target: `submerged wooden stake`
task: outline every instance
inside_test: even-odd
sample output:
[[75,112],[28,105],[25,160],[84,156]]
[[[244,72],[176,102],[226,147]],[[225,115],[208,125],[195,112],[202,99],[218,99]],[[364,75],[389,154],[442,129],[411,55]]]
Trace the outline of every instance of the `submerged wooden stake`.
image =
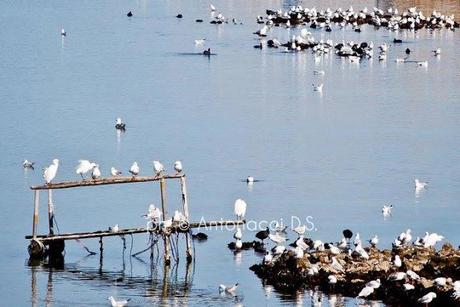
[[[163,216],[163,222],[167,219],[166,200],[166,193],[165,188],[166,182],[164,178],[160,178],[160,183],[161,201]],[[169,235],[165,234],[163,235],[164,247],[164,260],[166,265],[170,265],[170,248]]]
[[48,208],[49,226],[49,235],[54,235],[54,208],[52,194],[52,190],[48,190]]
[[[189,222],[189,218],[188,201],[186,185],[186,179],[185,175],[180,178],[183,207],[184,216],[186,217],[187,221],[188,222]],[[191,238],[188,232],[184,235],[186,236],[186,240],[187,260],[189,261],[192,259],[193,255]]]
[[39,213],[39,191],[37,190],[35,190],[34,197],[34,210],[33,221],[32,238],[36,240],[38,227]]

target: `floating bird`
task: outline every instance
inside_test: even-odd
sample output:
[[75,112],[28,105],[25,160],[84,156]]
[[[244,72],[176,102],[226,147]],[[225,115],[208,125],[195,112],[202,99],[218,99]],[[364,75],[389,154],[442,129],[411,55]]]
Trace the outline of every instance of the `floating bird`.
[[208,49],[203,51],[203,55],[210,56],[211,54],[211,50],[209,47]]
[[246,211],[247,205],[245,201],[241,199],[237,199],[235,202],[234,207],[234,213],[237,217],[237,220],[240,220],[244,218]]
[[436,48],[438,49],[431,51],[433,52],[435,56],[437,56],[441,54],[441,49],[440,48]]
[[204,234],[206,233],[199,232],[195,234],[192,234],[192,238],[195,239],[197,239],[199,241],[203,241],[208,239],[208,235]]
[[234,234],[233,237],[238,240],[241,240],[242,238],[242,232],[240,228],[238,227],[237,226],[237,230]]
[[402,41],[403,40],[399,39],[394,38],[393,43],[402,43]]
[[91,176],[93,180],[97,179],[101,177],[101,172],[99,168],[99,165],[97,164],[95,164],[92,170],[92,172]]
[[384,216],[388,216],[391,215],[393,206],[391,205],[384,205],[382,208],[382,213]]
[[323,87],[323,83],[322,83],[319,85],[312,84],[313,88],[313,90],[318,92],[322,92]]
[[127,14],[127,17],[132,17],[133,15],[131,11],[130,10]]
[[109,231],[114,233],[119,232],[119,225],[117,224],[113,225],[115,226],[109,227]]
[[267,36],[268,28],[269,30],[268,26],[264,25],[266,26],[263,27],[259,30],[253,33],[254,34],[258,35],[260,37],[265,37]]
[[257,232],[255,236],[256,236],[256,238],[260,239],[262,242],[263,243],[265,239],[267,239],[269,237],[270,231],[269,227],[267,227],[266,230],[264,230]]
[[436,293],[434,292],[429,292],[429,293],[425,295],[417,300],[420,303],[425,304],[427,305],[432,302],[433,299],[437,297]]
[[423,67],[428,67],[428,61],[418,61],[417,64],[418,66]]
[[419,180],[420,179],[416,179],[414,180],[415,184],[415,189],[418,190],[422,190],[427,188],[428,184],[428,182],[424,182]]
[[118,176],[122,175],[122,172],[118,170],[114,167],[111,167],[111,175],[115,177]]
[[177,160],[179,161],[175,161],[174,165],[174,169],[175,169],[177,173],[181,173],[183,169],[181,161]]
[[406,48],[405,52],[408,56],[411,52],[412,51],[408,48]]
[[372,287],[365,286],[359,293],[357,297],[367,297],[374,292],[374,288]]
[[116,121],[115,127],[117,130],[124,131],[126,130],[126,124],[122,122],[122,119],[121,118],[117,118]]
[[325,72],[322,70],[318,70],[320,71],[315,70],[314,73],[314,75],[318,75],[323,76],[325,75]]
[[252,176],[248,176],[246,180],[247,183],[250,184],[254,183],[254,177]]
[[206,39],[207,38],[203,38],[201,39],[197,39],[193,42],[195,42],[195,45],[203,45],[205,43]]
[[61,31],[61,36],[63,36],[63,37],[67,35],[67,34],[64,28],[62,28]]
[[30,169],[34,170],[34,166],[35,162],[28,161],[27,159],[23,161],[22,164],[23,168],[26,169]]
[[134,177],[138,175],[140,171],[140,169],[137,162],[133,162],[133,164],[131,166],[129,171],[133,176]]
[[222,284],[219,287],[219,292],[222,293],[234,294],[238,287],[239,287],[239,283],[234,284],[236,285],[230,286],[226,286]]
[[85,179],[83,175],[87,173],[92,170],[96,165],[96,164],[91,162],[88,160],[79,160],[79,163],[76,168],[76,174],[79,174],[82,178],[83,181]]
[[108,297],[108,299],[110,302],[112,307],[123,307],[127,305],[130,300],[131,299],[121,300],[117,301],[113,296]]
[[378,236],[376,235],[375,234],[373,238],[369,240],[369,243],[374,247],[378,244],[379,240]]
[[180,18],[178,19],[183,18],[183,15],[179,13],[180,14],[176,15],[176,18]]
[[45,180],[45,182],[46,184],[50,184],[53,179],[55,178],[59,165],[59,160],[57,159],[53,159],[52,164],[48,167],[44,169],[43,177]]
[[153,166],[155,175],[157,176],[161,175],[162,172],[165,171],[164,167],[162,163],[158,161],[153,161]]

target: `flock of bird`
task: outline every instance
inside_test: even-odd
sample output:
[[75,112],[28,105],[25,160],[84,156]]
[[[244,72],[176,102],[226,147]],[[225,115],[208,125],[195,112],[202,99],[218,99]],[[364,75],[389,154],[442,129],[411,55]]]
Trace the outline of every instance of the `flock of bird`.
[[345,10],[339,8],[333,11],[329,8],[322,10],[317,10],[315,7],[311,8],[304,8],[300,6],[292,6],[288,11],[278,10],[266,10],[266,17],[258,16],[257,23],[264,23],[270,26],[278,26],[283,25],[287,27],[309,24],[311,28],[323,28],[327,31],[331,31],[331,24],[337,23],[341,28],[350,23],[359,33],[359,26],[363,24],[368,24],[377,27],[385,27],[392,30],[407,29],[417,30],[423,28],[436,29],[443,28],[454,29],[460,26],[455,20],[454,15],[446,16],[434,10],[430,16],[424,16],[423,12],[416,9],[416,7],[412,7],[400,14],[397,9],[389,8],[386,12],[380,9],[375,7],[371,10],[365,8],[357,12],[351,7]]

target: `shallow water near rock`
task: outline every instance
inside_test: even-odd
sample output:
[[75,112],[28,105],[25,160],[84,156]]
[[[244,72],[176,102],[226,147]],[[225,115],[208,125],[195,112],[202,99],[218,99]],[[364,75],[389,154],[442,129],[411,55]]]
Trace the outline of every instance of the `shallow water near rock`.
[[[1,277],[2,305],[31,306],[108,305],[107,296],[131,298],[130,306],[173,305],[208,306],[309,305],[321,298],[324,305],[355,305],[354,299],[308,291],[292,294],[278,293],[269,285],[264,285],[248,268],[263,257],[251,249],[235,255],[227,247],[233,232],[209,229],[207,242],[195,242],[196,262],[187,269],[185,258],[165,272],[160,259],[152,269],[149,253],[130,258],[131,238],[126,236],[126,251],[119,237],[105,239],[102,267],[98,255],[88,257],[78,242],[67,242],[64,267],[28,266],[27,241],[23,238],[32,230],[33,196],[28,186],[42,182],[41,170],[57,157],[62,161],[56,180],[77,179],[74,168],[81,157],[99,162],[104,176],[108,176],[111,165],[126,172],[133,161],[138,161],[143,174],[152,173],[152,160],[161,160],[172,173],[172,162],[181,158],[187,176],[192,220],[232,219],[234,200],[241,197],[248,202],[247,219],[272,221],[277,218],[289,225],[293,215],[304,221],[309,215],[314,226],[307,236],[326,241],[339,241],[343,228],[350,228],[366,239],[378,234],[381,248],[389,248],[396,235],[410,227],[415,236],[436,230],[455,246],[459,246],[460,148],[459,120],[460,116],[460,31],[395,32],[364,26],[361,33],[333,28],[333,32],[309,29],[316,38],[391,43],[396,36],[404,43],[391,46],[387,61],[364,60],[358,65],[330,55],[316,62],[312,53],[288,54],[276,50],[254,49],[258,41],[252,33],[261,27],[254,20],[268,9],[288,8],[292,5],[347,8],[351,3],[356,10],[377,5],[383,9],[396,5],[401,11],[412,4],[390,1],[212,1],[225,15],[238,18],[244,25],[210,25],[209,1],[103,1],[7,1],[1,2],[0,93],[3,108],[0,113],[2,222]],[[61,232],[100,230],[118,223],[121,228],[146,226],[143,217],[150,202],[160,203],[158,185],[144,184],[55,191],[56,220]],[[460,17],[459,1],[416,1],[427,14],[433,9]],[[394,62],[409,46],[413,60],[428,60],[428,68]],[[179,184],[167,184],[167,198],[172,210],[180,207]],[[237,297],[218,295],[218,284],[238,283]],[[285,41],[301,29],[274,28],[269,35]],[[133,238],[133,253],[145,248],[149,238],[140,234]],[[40,233],[46,233],[46,198],[42,193]],[[428,190],[414,194],[413,178],[429,181]],[[122,117],[128,126],[126,132],[117,135],[114,126],[116,117]],[[22,159],[37,161],[36,171],[22,171]],[[384,203],[394,204],[393,215],[385,218],[379,213]],[[243,230],[243,241],[253,241],[256,231]],[[209,47],[217,56],[187,56],[200,52]],[[88,240],[83,243],[98,253],[98,240]],[[312,84],[325,82],[322,95],[312,90]],[[250,175],[261,181],[249,186],[241,181]],[[205,45],[196,48],[194,39],[207,38]],[[433,57],[430,51],[441,47],[441,57]],[[313,70],[325,70],[325,77],[313,75]],[[68,33],[64,39],[60,34],[62,26]]]

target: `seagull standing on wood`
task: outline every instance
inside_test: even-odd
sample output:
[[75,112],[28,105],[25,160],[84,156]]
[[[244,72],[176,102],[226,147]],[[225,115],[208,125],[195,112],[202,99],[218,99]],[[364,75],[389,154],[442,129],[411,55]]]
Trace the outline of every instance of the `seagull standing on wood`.
[[122,172],[118,170],[114,167],[111,167],[111,175],[115,177],[118,176],[122,175]]
[[174,165],[174,169],[175,169],[177,173],[181,173],[183,169],[183,167],[181,161],[177,160],[179,161],[175,161]]
[[237,217],[237,220],[241,220],[244,218],[246,211],[247,205],[245,201],[241,199],[237,199],[235,202],[234,207],[234,213]]
[[96,164],[91,162],[88,160],[79,160],[79,163],[76,168],[76,173],[80,175],[82,178],[82,180],[85,180],[84,176],[82,176],[95,168]]
[[157,161],[153,161],[153,166],[155,174],[156,175],[158,176],[162,174],[161,173],[165,170],[163,164],[161,162]]
[[99,168],[99,165],[97,164],[95,164],[92,170],[92,172],[91,176],[93,180],[97,179],[101,177],[101,172]]
[[44,169],[43,178],[45,179],[45,183],[48,184],[50,184],[53,179],[55,178],[59,165],[59,160],[57,159],[53,159],[52,163],[49,167]]
[[137,162],[133,162],[132,166],[131,166],[129,171],[133,176],[134,177],[138,175],[140,171],[140,169]]

